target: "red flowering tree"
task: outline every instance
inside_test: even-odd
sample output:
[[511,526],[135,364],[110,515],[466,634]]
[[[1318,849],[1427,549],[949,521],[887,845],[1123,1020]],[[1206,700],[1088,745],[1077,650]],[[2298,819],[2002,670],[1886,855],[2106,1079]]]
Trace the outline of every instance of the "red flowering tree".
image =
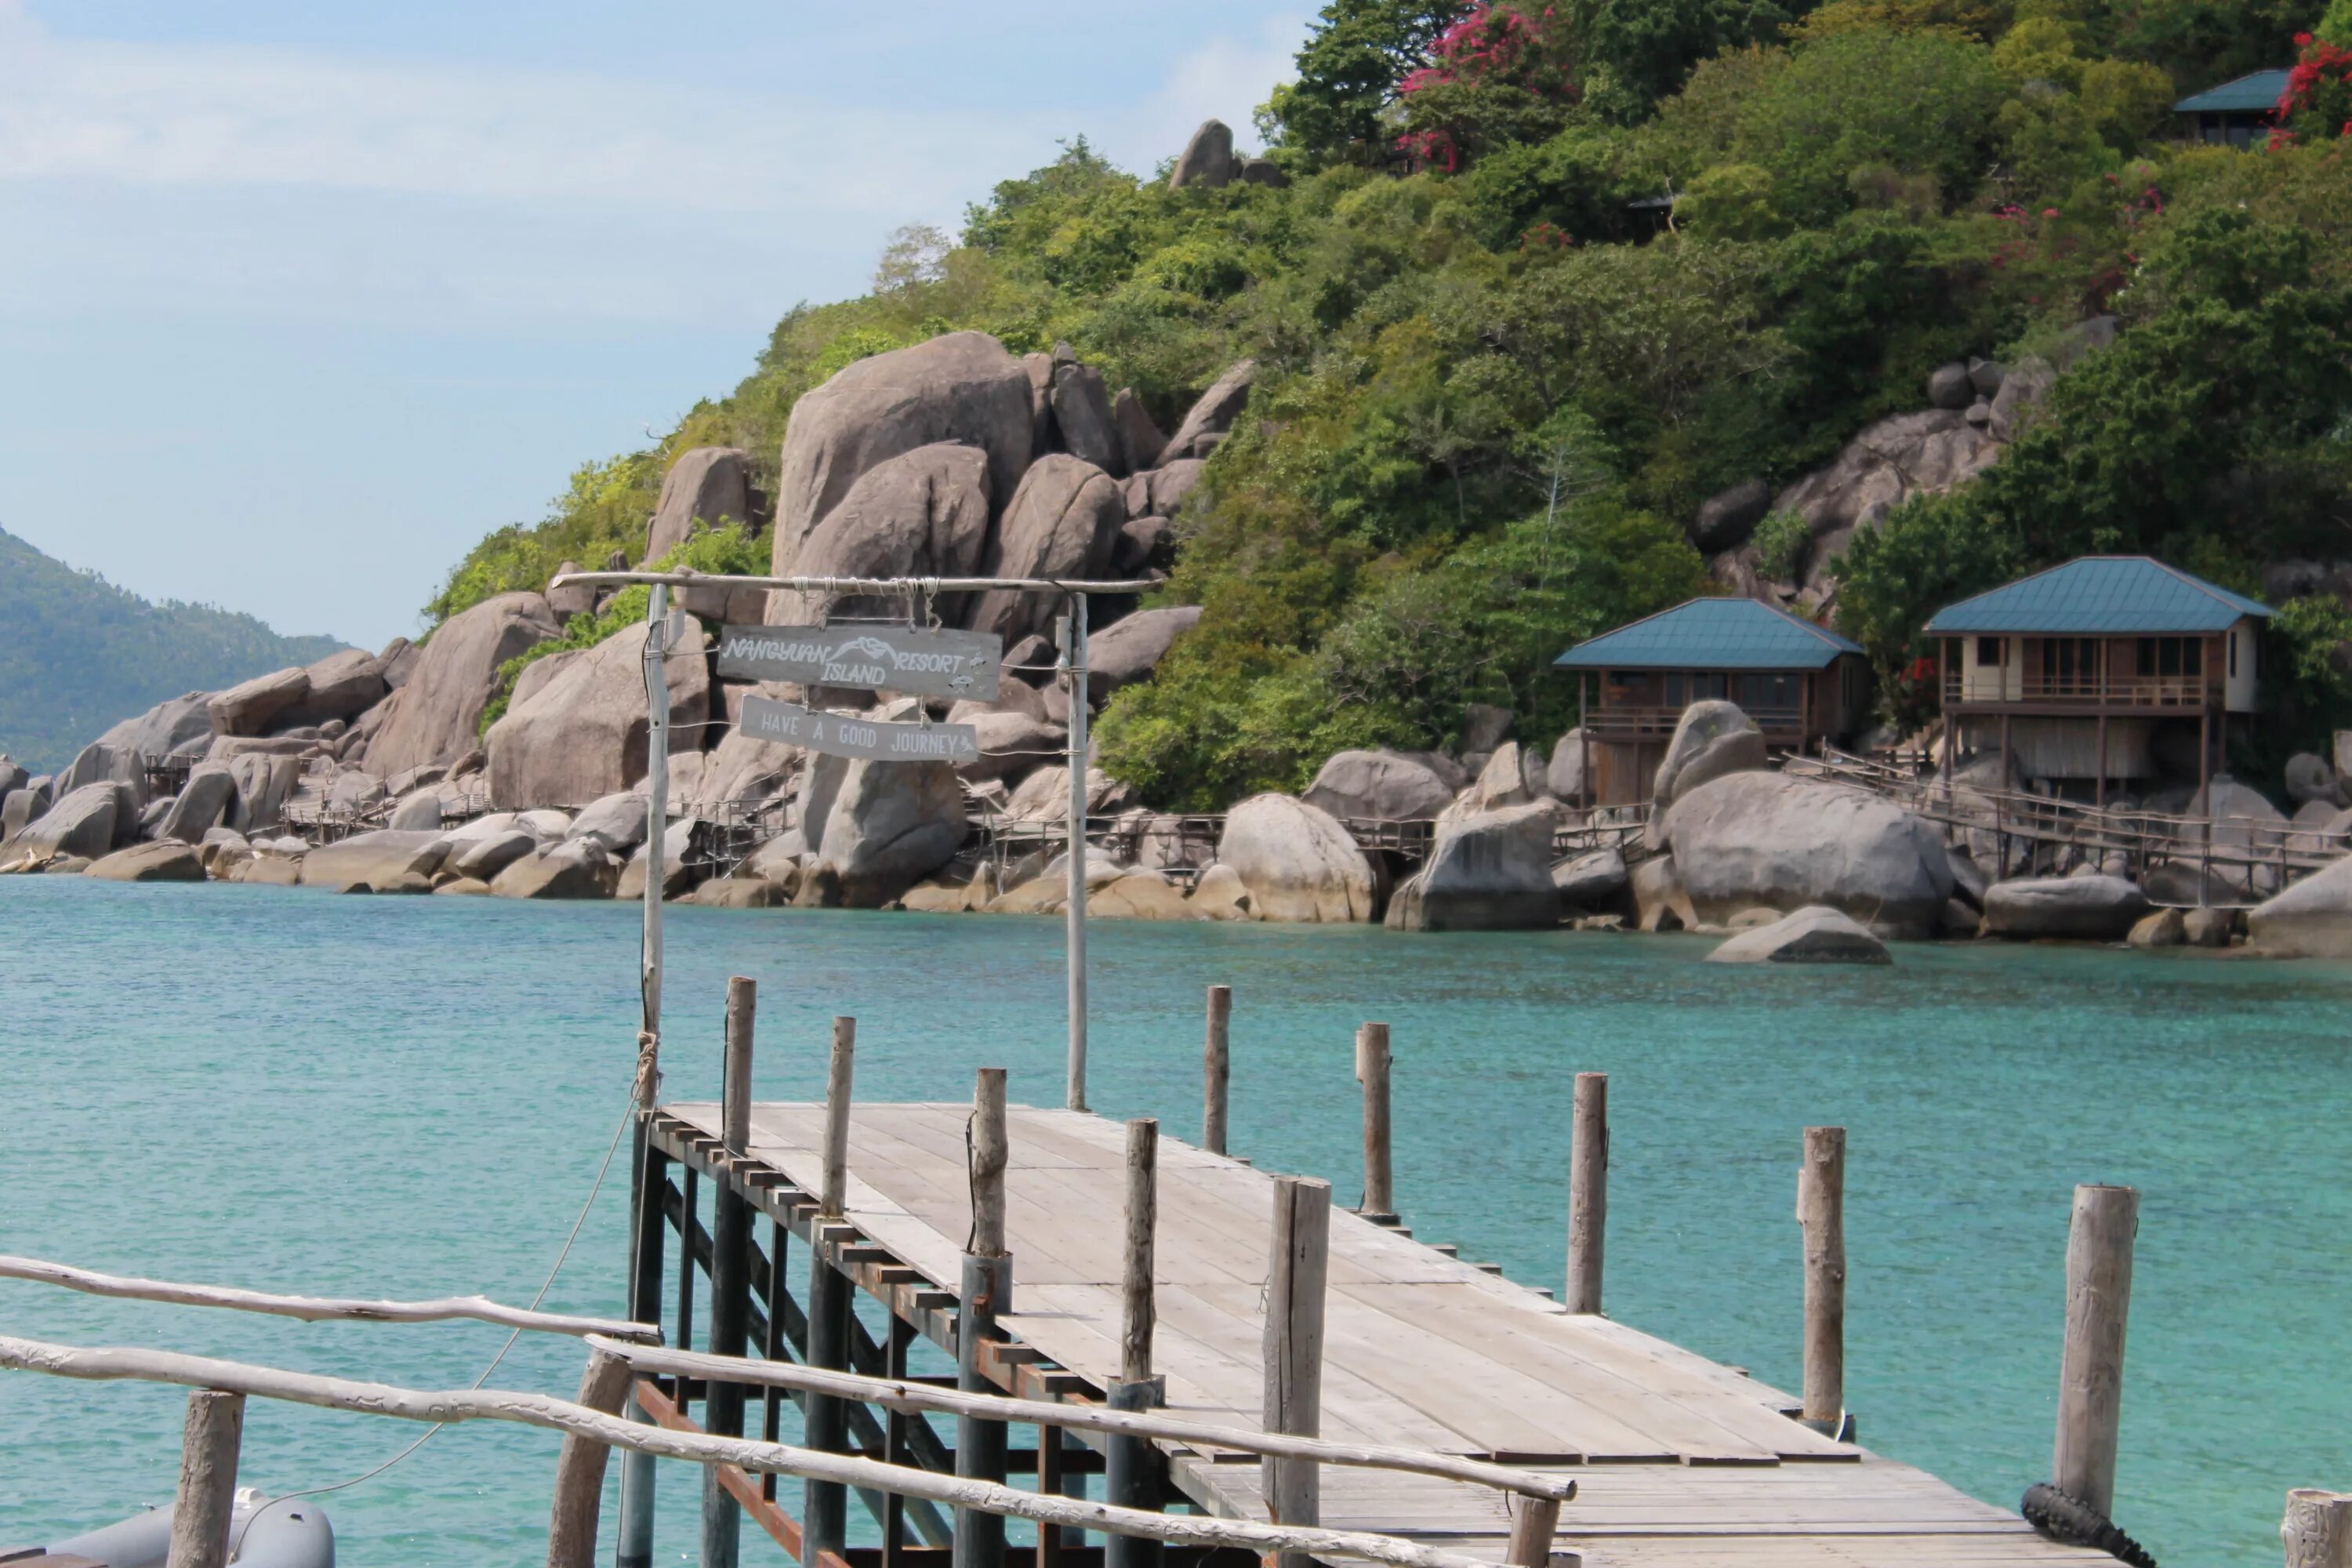
[[1578,98],[1571,25],[1552,5],[1525,0],[1483,0],[1441,35],[1431,50],[1431,64],[1408,74],[1399,85],[1405,126],[1397,146],[1423,166],[1458,171],[1486,152],[1507,142],[1543,140],[1560,129]]
[[2300,56],[2290,72],[2276,110],[2277,129],[2271,137],[2272,147],[2352,136],[2352,47],[2302,34],[2294,38]]

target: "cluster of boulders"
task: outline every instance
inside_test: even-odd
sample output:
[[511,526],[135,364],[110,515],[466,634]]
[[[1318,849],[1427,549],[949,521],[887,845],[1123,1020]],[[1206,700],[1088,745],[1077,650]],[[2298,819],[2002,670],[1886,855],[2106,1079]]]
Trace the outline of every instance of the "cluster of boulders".
[[[1927,378],[1924,409],[1881,418],[1855,435],[1827,467],[1801,477],[1777,491],[1763,478],[1749,479],[1704,501],[1687,531],[1691,542],[1708,560],[1710,572],[1727,589],[1820,618],[1834,605],[1837,586],[1832,563],[1856,535],[1915,496],[1945,493],[1978,475],[2028,429],[2057,377],[2084,356],[2113,343],[2116,319],[2103,315],[2078,323],[2063,335],[2050,357],[2027,355],[2010,366],[1977,357],[1939,366]],[[1767,560],[1754,539],[1765,519],[1787,513],[1801,521],[1801,542],[1788,560]]]

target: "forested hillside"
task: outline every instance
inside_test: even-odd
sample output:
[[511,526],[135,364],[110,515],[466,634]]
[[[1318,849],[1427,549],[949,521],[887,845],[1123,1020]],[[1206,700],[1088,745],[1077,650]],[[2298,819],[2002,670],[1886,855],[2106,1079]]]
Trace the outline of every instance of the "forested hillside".
[[314,661],[342,646],[331,637],[282,637],[251,616],[174,601],[152,603],[47,556],[24,541],[0,530],[0,749],[37,773],[61,769],[80,747],[124,717],[191,689],[218,689],[264,672]]
[[[1918,407],[1937,365],[2057,352],[2076,322],[2112,315],[2115,344],[2060,376],[2034,422],[1983,476],[1947,495],[1915,498],[1853,534],[1821,609],[1871,650],[1891,720],[1919,717],[1916,626],[1937,604],[2084,551],[2148,551],[2249,592],[2292,561],[2317,584],[2352,550],[2352,40],[2351,0],[1494,0],[1477,5],[1331,0],[1259,119],[1262,141],[1289,183],[1183,186],[1109,167],[1084,141],[971,208],[961,235],[902,232],[861,300],[792,310],[733,394],[696,407],[658,447],[582,468],[543,524],[493,534],[454,571],[432,615],[544,581],[558,562],[636,550],[669,457],[701,444],[750,448],[767,489],[793,399],[851,361],[957,328],[985,329],[1020,353],[1066,341],[1167,426],[1223,367],[1248,356],[1261,366],[1247,416],[1218,450],[1182,519],[1171,598],[1206,612],[1150,682],[1119,694],[1100,727],[1107,764],[1161,804],[1219,805],[1253,787],[1292,787],[1339,746],[1448,742],[1469,700],[1507,703],[1538,741],[1574,722],[1572,691],[1548,661],[1579,637],[1697,593],[1725,591],[1691,542],[1702,501],[1745,480],[1778,488],[1828,461],[1869,420]],[[2344,718],[2344,603],[2322,592],[2290,605],[2273,665],[2280,745]],[[2179,95],[2300,60],[2275,133],[2249,152],[2180,142],[2168,107]]]

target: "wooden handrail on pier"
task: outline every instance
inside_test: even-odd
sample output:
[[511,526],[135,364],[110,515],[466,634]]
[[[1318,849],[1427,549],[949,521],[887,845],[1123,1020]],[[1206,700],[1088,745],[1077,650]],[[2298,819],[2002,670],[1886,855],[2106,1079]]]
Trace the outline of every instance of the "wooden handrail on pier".
[[345,1321],[410,1323],[452,1321],[474,1321],[502,1327],[584,1338],[596,1335],[622,1342],[659,1342],[658,1326],[604,1318],[551,1313],[507,1306],[478,1295],[413,1301],[281,1295],[235,1288],[173,1282],[113,1275],[44,1260],[0,1255],[0,1277],[55,1285],[92,1295],[231,1310],[315,1321]]
[[1055,1495],[779,1443],[667,1430],[536,1393],[481,1390],[422,1391],[130,1346],[87,1348],[0,1335],[0,1367],[85,1380],[153,1382],[432,1424],[482,1420],[519,1424],[564,1432],[611,1447],[763,1474],[787,1475],[879,1490],[1050,1525],[1259,1552],[1297,1552],[1393,1564],[1398,1568],[1494,1568],[1483,1558],[1420,1545],[1394,1536],[1149,1511]]

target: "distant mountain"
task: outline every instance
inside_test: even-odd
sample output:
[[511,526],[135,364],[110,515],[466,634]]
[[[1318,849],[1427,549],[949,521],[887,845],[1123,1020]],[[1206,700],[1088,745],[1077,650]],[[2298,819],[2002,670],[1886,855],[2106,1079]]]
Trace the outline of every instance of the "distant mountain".
[[0,750],[36,772],[53,772],[68,763],[79,749],[111,725],[170,697],[198,689],[217,689],[272,669],[311,662],[344,646],[331,636],[281,637],[254,616],[201,605],[146,601],[90,572],[75,570],[0,529]]

